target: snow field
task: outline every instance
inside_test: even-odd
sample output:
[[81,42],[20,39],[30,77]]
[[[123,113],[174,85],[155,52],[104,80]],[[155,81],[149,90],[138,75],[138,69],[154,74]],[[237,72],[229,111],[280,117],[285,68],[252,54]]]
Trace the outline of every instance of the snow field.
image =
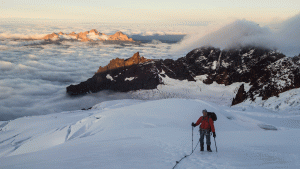
[[[94,106],[91,110],[64,112],[50,115],[26,117],[7,122],[0,122],[0,168],[122,168],[172,168],[178,160],[192,151],[192,130],[191,123],[196,121],[201,115],[202,109],[216,112],[218,119],[215,123],[218,150],[216,154],[213,137],[211,137],[213,153],[200,152],[198,146],[193,154],[182,161],[176,168],[277,168],[297,168],[299,164],[299,128],[278,127],[273,125],[266,118],[256,119],[260,115],[264,115],[272,119],[279,119],[278,116],[268,116],[268,113],[260,112],[253,113],[223,106],[219,106],[213,103],[194,99],[165,99],[152,101],[130,100],[119,100],[103,102]],[[197,143],[199,136],[197,126],[194,130],[194,147]],[[278,130],[266,130],[260,127],[262,125],[274,127]]]
[[262,100],[262,98],[261,97],[257,97],[257,99],[253,102],[249,100],[247,100],[244,102],[238,105],[240,107],[259,106],[264,107],[270,110],[272,110],[276,112],[280,112],[284,114],[294,114],[299,115],[300,113],[300,97],[299,92],[300,94],[300,88],[296,88],[279,94],[279,97],[274,96],[270,98],[267,100]]
[[[155,99],[179,98],[194,99],[198,99],[211,102],[216,103],[220,105],[224,105],[231,106],[232,100],[235,96],[239,88],[242,83],[235,83],[226,87],[224,84],[218,84],[215,82],[209,85],[207,85],[202,81],[206,79],[206,75],[201,75],[195,77],[196,82],[184,80],[178,80],[167,77],[169,76],[162,77],[161,75],[164,85],[158,85],[157,89],[149,90],[142,90],[131,92],[132,97],[138,99],[150,100]],[[247,92],[250,88],[250,85],[248,83],[244,83],[245,89]],[[161,73],[164,74],[164,72]]]

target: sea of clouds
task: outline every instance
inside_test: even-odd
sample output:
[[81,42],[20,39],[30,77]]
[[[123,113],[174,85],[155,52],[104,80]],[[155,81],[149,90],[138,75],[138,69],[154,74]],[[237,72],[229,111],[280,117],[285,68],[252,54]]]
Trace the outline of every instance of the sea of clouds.
[[[116,99],[133,98],[130,94],[105,91],[78,97],[71,97],[66,94],[66,87],[72,84],[77,84],[93,76],[100,66],[104,66],[108,64],[110,60],[117,57],[125,59],[131,57],[134,53],[139,52],[141,56],[152,59],[160,59],[182,57],[180,56],[171,56],[169,51],[174,43],[184,36],[181,32],[175,32],[176,36],[172,38],[172,33],[170,29],[163,32],[150,29],[141,30],[136,34],[137,38],[144,38],[144,42],[135,44],[128,43],[116,44],[104,44],[101,42],[83,42],[66,40],[52,43],[47,43],[42,40],[31,40],[29,39],[39,38],[53,32],[57,33],[61,31],[67,33],[75,31],[76,33],[89,30],[94,29],[107,34],[113,34],[120,30],[130,35],[137,30],[130,28],[124,27],[117,25],[104,25],[84,24],[78,25],[74,23],[66,24],[57,23],[53,25],[49,25],[49,23],[11,23],[3,20],[0,29],[0,114],[0,121],[13,119],[18,117],[54,113],[69,110],[73,110],[86,109],[102,101]],[[163,43],[158,40],[164,37],[169,43]]]
[[[192,26],[173,25],[157,27],[152,25],[109,24],[89,23],[77,23],[29,21],[23,22],[6,19],[0,19],[0,121],[13,119],[18,117],[53,113],[70,110],[86,109],[102,101],[117,99],[132,98],[132,94],[106,91],[75,97],[71,97],[66,94],[66,87],[72,84],[76,84],[86,80],[94,75],[100,66],[104,66],[108,64],[110,60],[117,57],[122,58],[130,58],[135,52],[140,52],[140,55],[150,59],[176,59],[183,56],[192,49],[205,45],[210,45],[222,48],[228,48],[243,45],[251,45],[268,47],[277,49],[288,56],[294,56],[300,54],[300,33],[299,29],[300,25],[300,14],[277,25],[272,29],[266,26],[262,27],[253,22],[243,20],[239,20],[218,28],[213,28],[209,25],[196,27]],[[62,32],[66,33],[87,31],[92,29],[96,29],[100,32],[108,34],[113,34],[119,30],[133,38],[143,42],[136,44],[104,44],[101,42],[84,42],[70,41],[66,40],[52,43],[46,43],[42,40],[29,40],[42,37],[53,32]]]

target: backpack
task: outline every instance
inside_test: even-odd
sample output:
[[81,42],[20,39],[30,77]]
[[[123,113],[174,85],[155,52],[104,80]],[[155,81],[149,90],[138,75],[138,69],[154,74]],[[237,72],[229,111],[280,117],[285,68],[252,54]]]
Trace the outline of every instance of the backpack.
[[[210,117],[213,121],[215,121],[217,120],[217,115],[213,112],[207,112],[207,113],[208,118],[209,116],[208,121]],[[209,129],[209,132],[211,132],[211,129]],[[201,124],[203,120],[204,119],[202,119]]]
[[213,112],[207,112],[207,114],[209,117],[210,118],[214,121],[218,120],[217,119],[217,115]]

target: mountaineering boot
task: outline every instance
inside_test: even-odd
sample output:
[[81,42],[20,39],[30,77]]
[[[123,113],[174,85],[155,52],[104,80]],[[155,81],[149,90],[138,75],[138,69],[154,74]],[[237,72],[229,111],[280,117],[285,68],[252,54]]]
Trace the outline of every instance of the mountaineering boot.
[[199,145],[201,146],[201,147],[200,151],[204,151],[204,144]]
[[207,151],[212,152],[212,151],[209,144],[208,146],[207,144]]

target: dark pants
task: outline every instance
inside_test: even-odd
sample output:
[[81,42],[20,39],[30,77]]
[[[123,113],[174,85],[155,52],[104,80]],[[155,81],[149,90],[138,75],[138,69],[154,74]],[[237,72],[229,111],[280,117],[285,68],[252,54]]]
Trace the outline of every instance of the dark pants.
[[211,145],[210,136],[210,131],[208,130],[204,130],[200,129],[200,144],[203,145],[204,143],[204,135],[206,138],[206,143],[207,145]]

